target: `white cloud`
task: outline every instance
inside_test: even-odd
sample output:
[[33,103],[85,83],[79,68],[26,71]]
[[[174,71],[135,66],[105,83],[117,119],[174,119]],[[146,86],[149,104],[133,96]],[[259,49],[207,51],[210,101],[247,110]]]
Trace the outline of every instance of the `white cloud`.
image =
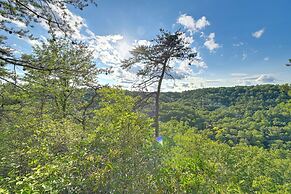
[[191,90],[199,88],[204,87],[204,86],[206,82],[203,78],[195,76],[188,76],[190,77],[185,77],[185,78],[173,81],[174,80],[164,80],[164,82],[162,86],[162,91],[167,92],[171,92],[176,91],[174,92],[179,92],[187,90]]
[[205,27],[210,25],[210,22],[205,18],[207,17],[203,16],[201,18],[197,20],[196,25],[196,29],[200,30],[204,28],[205,28]]
[[120,58],[124,59],[129,57],[130,56],[130,52],[128,52],[132,49],[132,45],[130,45],[126,40],[122,40],[124,41],[121,41],[118,43],[116,48],[118,53],[119,53],[120,57]]
[[269,61],[269,57],[265,57],[264,60],[265,61]]
[[230,78],[217,78],[215,75],[215,78],[210,78],[211,76],[206,79],[206,78],[201,77],[198,75],[187,76],[181,79],[178,79],[174,81],[169,79],[164,80],[162,88],[163,91],[174,91],[179,92],[187,90],[191,90],[199,88],[211,87],[232,86],[237,86],[239,85],[246,86],[262,84],[270,84],[279,83],[277,78],[272,75],[268,74],[261,74],[251,75],[243,73],[232,73]]
[[[69,24],[77,24],[74,28],[72,35],[73,39],[86,42],[93,53],[94,58],[103,66],[112,67],[113,73],[108,75],[100,75],[100,82],[103,84],[109,83],[115,85],[119,85],[127,89],[132,89],[132,85],[141,80],[136,75],[136,71],[142,67],[142,64],[136,64],[131,71],[123,70],[120,66],[122,60],[129,57],[130,55],[129,51],[135,46],[140,45],[145,45],[149,46],[152,42],[145,40],[136,40],[129,42],[122,34],[108,35],[100,36],[90,30],[86,23],[85,19],[71,12],[70,10],[66,9],[67,17]],[[187,80],[196,75],[196,76],[201,73],[203,69],[208,67],[198,53],[198,60],[191,62],[191,66],[189,65],[189,61],[177,61],[173,62],[173,68],[171,73],[176,79],[175,83],[178,85],[178,89],[171,84],[172,80],[166,78],[165,87],[174,89],[171,91],[183,90],[183,86],[187,83]],[[209,23],[206,18],[202,17],[196,23],[193,19],[194,24],[193,30],[199,30],[210,24]],[[187,36],[186,34],[182,34],[190,46],[194,41],[192,36]],[[41,22],[41,26],[47,30],[48,30],[47,24]],[[37,43],[26,40],[31,46]],[[193,25],[182,19],[185,25]],[[56,35],[63,36],[62,32],[56,32]],[[53,7],[56,13],[58,11],[58,7]],[[199,87],[199,85],[195,85],[195,87]],[[190,19],[187,16],[186,19]]]
[[[129,52],[134,46],[141,45],[148,45],[153,44],[149,41],[145,40],[136,40],[131,43],[127,42],[123,36],[119,35],[98,36],[89,32],[91,35],[88,42],[89,44],[89,48],[93,50],[95,58],[105,64],[112,67],[113,73],[109,75],[107,75],[106,79],[113,81],[116,85],[120,85],[124,88],[128,89],[132,89],[132,85],[141,81],[141,79],[136,76],[136,72],[141,68],[142,68],[143,64],[138,64],[134,65],[130,71],[123,70],[120,66],[122,60],[129,57]],[[207,68],[206,64],[203,60],[198,53],[197,60],[191,62],[191,66],[189,65],[189,61],[172,61],[171,64],[172,68],[171,74],[176,80],[180,80],[195,74],[199,74],[201,69]],[[198,73],[193,72],[194,66],[198,71]],[[166,80],[171,78],[170,77],[166,77]]]
[[177,23],[182,25],[190,31],[192,32],[196,32],[205,28],[205,27],[210,25],[210,23],[205,16],[203,16],[199,19],[196,22],[195,19],[193,17],[185,14],[183,14],[177,19]]
[[[109,65],[116,65],[121,63],[122,57],[127,54],[126,53],[128,46],[123,41],[124,37],[120,35],[113,35],[101,36],[95,35],[94,37],[90,37],[88,41],[89,47],[94,53],[94,57],[99,60],[103,63]],[[123,51],[121,50],[124,49]]]
[[24,38],[21,40],[23,40],[29,44],[33,46],[41,45],[41,42],[37,40],[33,40],[28,38]]
[[185,43],[188,45],[186,46],[190,46],[194,41],[193,36],[188,36],[184,33],[183,32],[180,36],[181,38],[185,40]]
[[193,71],[190,65],[189,66],[190,62],[189,60],[184,60],[186,61],[173,61],[172,64],[170,64],[173,68],[170,73],[171,76],[166,76],[166,79],[171,79],[173,77],[175,79],[182,79],[184,78],[192,75]]
[[0,21],[5,21],[10,22],[17,26],[19,28],[26,28],[27,27],[25,23],[20,21],[11,19],[4,17],[1,15],[0,16]]
[[200,54],[197,50],[196,53],[197,51],[197,55],[195,59],[196,60],[191,61],[191,65],[193,65],[197,67],[199,69],[206,69],[208,67],[204,60],[203,59],[200,55]]
[[[79,41],[83,41],[86,37],[81,32],[82,29],[85,29],[85,32],[88,28],[85,19],[80,16],[75,14],[72,12],[65,6],[64,9],[59,7],[58,4],[54,4],[50,3],[48,5],[52,11],[54,15],[55,20],[59,21],[59,20],[64,22],[67,26],[62,26],[60,27],[64,28],[68,26],[71,28],[71,31],[70,36],[74,39]],[[60,37],[65,35],[63,31],[57,27],[55,27],[53,32],[56,36]],[[44,20],[40,20],[40,24],[44,29],[49,30],[49,25]],[[69,29],[64,29],[67,30]]]
[[248,56],[247,53],[243,53],[242,55],[242,59],[243,61],[247,59]]
[[189,16],[185,14],[182,15],[178,18],[177,23],[181,24],[182,25],[188,29],[194,31],[196,30],[196,26],[195,21],[192,16]]
[[253,33],[252,34],[253,37],[258,39],[261,38],[265,31],[265,28],[263,28]]
[[146,40],[135,40],[133,44],[133,46],[142,46],[142,45],[146,46],[150,46],[152,43],[150,41]]
[[223,80],[221,79],[216,79],[212,80],[205,80],[206,83],[213,84],[219,84],[223,82]]
[[[118,35],[109,35],[107,36],[95,36],[95,38],[90,40],[89,45],[92,50],[93,48],[95,58],[101,61],[102,63],[112,67],[113,73],[107,76],[107,79],[114,81],[115,85],[120,85],[127,89],[132,89],[132,85],[141,81],[141,79],[136,76],[136,71],[140,69],[144,65],[138,64],[134,65],[130,71],[123,70],[120,66],[123,59],[128,57],[128,51],[132,49],[135,45],[148,45],[152,43],[145,40],[136,40],[131,44],[126,42],[122,36]],[[200,56],[198,56],[199,60],[191,62],[191,66],[189,65],[189,61],[172,61],[170,66],[174,67],[170,73],[176,80],[180,80],[195,74],[199,74],[201,69],[207,68],[206,64]],[[193,72],[194,66],[198,71],[198,73]],[[170,77],[166,77],[166,80],[171,78]]]
[[259,83],[273,83],[277,80],[274,76],[270,75],[263,74],[259,76],[255,81]]
[[244,77],[248,75],[249,74],[241,73],[231,73],[230,75],[233,77]]
[[273,75],[265,74],[251,75],[243,73],[232,73],[231,76],[234,77],[233,83],[238,83],[240,85],[254,85],[258,84],[275,83],[277,81],[278,81]]
[[205,47],[211,52],[215,51],[213,50],[220,48],[218,47],[222,47],[217,43],[215,41],[215,33],[210,33],[210,34],[207,38],[204,44]]
[[[17,37],[17,39],[18,39],[25,42],[33,47],[38,46],[39,46],[43,43],[41,42],[46,42],[47,40],[45,37],[41,36],[40,35],[40,39],[31,39],[27,37]],[[21,48],[17,48],[20,50],[21,50]]]
[[243,42],[239,42],[237,43],[233,43],[234,48],[235,47],[239,47],[244,45],[244,43]]

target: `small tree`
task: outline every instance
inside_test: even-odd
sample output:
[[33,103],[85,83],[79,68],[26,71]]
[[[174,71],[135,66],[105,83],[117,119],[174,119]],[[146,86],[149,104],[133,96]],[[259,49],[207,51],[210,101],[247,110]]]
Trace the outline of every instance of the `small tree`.
[[179,31],[172,33],[161,29],[159,35],[153,40],[152,40],[150,45],[140,45],[133,48],[131,52],[132,56],[128,59],[124,60],[122,66],[125,69],[130,69],[133,65],[138,64],[142,64],[143,68],[138,71],[137,75],[142,77],[143,79],[142,83],[138,85],[142,88],[146,88],[149,86],[154,86],[156,83],[155,102],[155,114],[154,118],[155,136],[158,137],[159,135],[159,119],[160,101],[160,97],[162,82],[166,75],[172,77],[173,77],[170,72],[173,67],[169,64],[173,60],[189,60],[189,62],[196,60],[197,53],[191,48],[189,43],[186,39],[183,32]]

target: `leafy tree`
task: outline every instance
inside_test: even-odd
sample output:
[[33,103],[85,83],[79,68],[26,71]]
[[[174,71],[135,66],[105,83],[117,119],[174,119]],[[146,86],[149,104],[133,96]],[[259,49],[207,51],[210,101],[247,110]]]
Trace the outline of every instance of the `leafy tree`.
[[55,119],[53,114],[44,114],[42,118],[36,117],[30,113],[30,108],[26,107],[19,113],[14,115],[15,118],[14,123],[2,122],[1,131],[0,143],[6,144],[0,148],[1,157],[0,164],[0,188],[13,193],[26,192],[31,193],[35,192],[41,193],[45,192],[66,193],[107,193],[111,192],[124,193],[153,193],[156,186],[154,180],[154,174],[157,169],[153,152],[154,139],[152,137],[153,130],[151,127],[152,122],[147,116],[133,111],[136,100],[126,95],[119,89],[103,88],[97,92],[103,98],[100,102],[100,108],[94,111],[94,115],[92,119],[95,124],[83,131],[82,125],[69,118]]
[[106,72],[106,70],[98,69],[93,61],[91,51],[89,51],[85,45],[73,45],[69,40],[50,40],[50,41],[34,48],[34,51],[32,55],[25,55],[21,57],[31,64],[40,63],[43,68],[51,70],[40,71],[30,68],[25,68],[25,72],[24,80],[27,84],[26,88],[31,94],[31,98],[33,98],[34,102],[39,102],[39,108],[40,114],[43,114],[45,109],[48,111],[50,107],[51,111],[64,118],[68,116],[68,115],[77,119],[85,126],[86,121],[88,114],[88,108],[93,104],[92,100],[96,99],[96,94],[94,94],[87,99],[85,99],[85,94],[90,91],[94,93],[100,88],[97,82],[97,75],[102,72]]
[[155,131],[155,136],[158,137],[159,135],[159,121],[160,101],[160,97],[162,82],[165,76],[171,76],[170,72],[172,68],[171,63],[174,60],[186,60],[193,61],[197,55],[189,45],[189,44],[183,35],[183,32],[177,31],[173,33],[168,32],[161,29],[160,31],[161,33],[153,40],[152,40],[150,45],[141,45],[137,46],[131,51],[132,57],[123,61],[122,67],[126,69],[130,69],[137,64],[141,64],[144,66],[136,74],[144,79],[140,85],[139,83],[139,87],[144,88],[157,84],[156,88],[155,97],[155,115],[154,119]]
[[101,156],[105,160],[102,169],[106,170],[101,178],[96,180],[96,190],[105,192],[112,191],[119,193],[149,193],[154,192],[155,183],[153,181],[153,177],[156,170],[155,162],[155,158],[153,146],[154,140],[152,137],[153,130],[151,126],[152,122],[146,115],[132,111],[137,100],[127,96],[119,89],[104,88],[99,91],[101,96],[100,109],[96,110],[93,120],[96,120],[97,128],[92,133],[92,137],[90,142],[87,143],[91,154],[95,155],[96,157]]
[[64,35],[70,37],[74,31],[74,27],[80,25],[79,23],[73,23],[68,20],[70,16],[67,10],[67,6],[73,6],[81,10],[88,6],[90,2],[96,5],[96,0],[64,0],[66,1],[58,0],[16,0],[8,1],[1,1],[0,7],[1,13],[0,28],[1,26],[0,45],[0,79],[7,81],[7,79],[12,73],[16,74],[16,71],[12,71],[8,65],[32,68],[38,70],[43,70],[43,67],[36,64],[31,64],[15,55],[9,44],[4,41],[9,37],[14,37],[27,38],[33,40],[38,39],[38,35],[33,33],[34,24],[45,24],[49,27],[48,32],[52,34],[56,32],[60,32]]

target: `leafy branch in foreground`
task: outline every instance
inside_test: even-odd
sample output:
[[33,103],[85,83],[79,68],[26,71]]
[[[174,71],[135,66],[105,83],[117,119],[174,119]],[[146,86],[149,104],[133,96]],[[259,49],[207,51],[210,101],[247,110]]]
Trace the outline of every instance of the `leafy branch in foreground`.
[[8,38],[22,38],[30,40],[36,40],[40,37],[32,32],[36,24],[39,24],[46,27],[49,33],[54,36],[58,33],[70,38],[75,31],[76,26],[82,25],[81,21],[74,21],[70,20],[71,15],[67,7],[71,5],[76,8],[82,10],[89,5],[89,3],[96,5],[96,0],[5,0],[1,1],[0,8],[1,17],[0,24],[1,31],[0,40],[0,78],[10,78],[12,74],[16,74],[16,72],[10,69],[12,67],[27,67],[39,70],[46,70],[41,67],[30,64],[17,56],[9,44],[4,41]]

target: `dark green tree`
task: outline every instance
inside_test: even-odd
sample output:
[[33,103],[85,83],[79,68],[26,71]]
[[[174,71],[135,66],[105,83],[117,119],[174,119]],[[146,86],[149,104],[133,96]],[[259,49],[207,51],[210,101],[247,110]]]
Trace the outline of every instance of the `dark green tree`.
[[190,47],[189,42],[185,38],[184,33],[180,31],[177,31],[173,33],[161,29],[159,34],[156,38],[152,40],[150,45],[139,45],[132,49],[130,58],[123,61],[122,67],[125,69],[130,69],[136,64],[142,64],[143,68],[138,71],[137,75],[142,77],[143,81],[138,86],[143,89],[152,86],[156,87],[155,96],[155,113],[154,120],[155,132],[155,136],[158,137],[159,135],[159,121],[160,101],[160,97],[162,82],[165,76],[173,77],[171,74],[172,67],[170,62],[174,60],[187,60],[191,61],[196,60],[197,53]]

